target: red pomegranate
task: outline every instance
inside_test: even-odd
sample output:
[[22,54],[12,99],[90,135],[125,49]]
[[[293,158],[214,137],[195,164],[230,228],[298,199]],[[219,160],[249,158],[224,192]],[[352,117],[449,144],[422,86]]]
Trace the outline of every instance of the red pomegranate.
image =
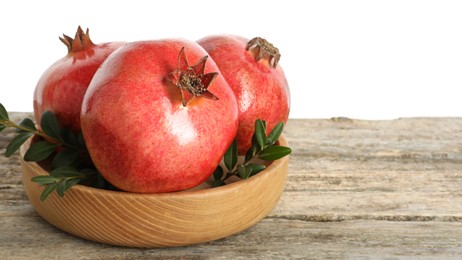
[[39,80],[34,93],[34,113],[36,121],[40,122],[41,116],[44,111],[49,110],[55,113],[62,127],[68,128],[76,132],[80,130],[80,113],[83,97],[94,74],[101,64],[107,57],[110,53],[125,43],[119,42],[114,42],[98,44],[94,44],[89,37],[89,29],[84,33],[79,25],[74,39],[64,34],[60,39],[68,48],[68,54],[64,57],[53,64],[45,71]]
[[197,43],[185,40],[167,39],[168,40],[145,41],[128,43],[111,54],[96,73],[84,97],[81,116],[82,131],[89,151],[94,163],[105,179],[122,190],[142,193],[167,192],[188,189],[205,181],[213,172],[236,135],[238,126],[238,110],[235,96],[222,76],[217,73],[219,71],[213,60],[207,60],[207,54]]
[[258,37],[254,38],[250,41],[240,36],[224,35],[215,35],[206,37],[197,41],[209,54],[216,63],[227,82],[234,92],[238,101],[239,113],[239,129],[237,134],[237,138],[239,154],[244,154],[250,147],[256,119],[266,120],[268,130],[272,129],[277,123],[282,122],[286,123],[288,118],[290,107],[290,96],[288,83],[281,67],[278,63],[280,57],[279,50],[266,40]]

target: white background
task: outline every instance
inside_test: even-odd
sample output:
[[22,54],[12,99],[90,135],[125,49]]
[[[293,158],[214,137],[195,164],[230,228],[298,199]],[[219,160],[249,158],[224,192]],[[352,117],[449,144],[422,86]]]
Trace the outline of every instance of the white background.
[[212,34],[236,34],[251,38],[255,36],[265,37],[280,49],[282,56],[280,63],[286,74],[291,88],[292,102],[291,118],[326,118],[338,116],[365,119],[388,119],[417,116],[462,116],[460,90],[462,86],[462,2],[457,1],[227,1],[94,1],[0,1],[0,102],[10,111],[32,111],[32,98],[35,85],[43,71],[55,61],[66,55],[68,49],[57,39],[63,33],[73,37],[78,25],[89,29],[94,42],[147,40],[170,37],[180,37],[193,40]]

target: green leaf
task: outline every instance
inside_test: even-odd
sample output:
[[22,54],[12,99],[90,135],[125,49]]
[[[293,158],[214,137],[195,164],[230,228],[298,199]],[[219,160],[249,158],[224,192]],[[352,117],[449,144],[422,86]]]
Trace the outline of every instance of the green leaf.
[[62,197],[64,196],[64,190],[66,183],[68,179],[65,179],[61,180],[58,184],[57,189],[56,189],[59,196]]
[[215,180],[213,184],[212,183],[212,188],[217,187],[224,186],[225,184],[225,182],[224,181],[220,179],[221,180]]
[[75,177],[84,178],[85,176],[85,175],[79,172],[76,168],[70,167],[66,166],[68,167],[63,167],[57,168],[51,171],[50,174],[52,176],[60,178],[70,178]]
[[7,112],[4,106],[0,103],[0,121],[9,120],[9,117]]
[[40,185],[45,185],[57,182],[59,180],[56,177],[48,175],[38,175],[40,176],[36,176],[30,179],[32,180],[30,181],[38,183]]
[[32,132],[37,130],[33,121],[32,120],[28,118],[24,118],[19,124],[21,126],[28,129],[30,131],[26,131],[21,129],[16,130],[20,133],[23,132]]
[[52,164],[52,168],[57,168],[67,166],[72,166],[78,163],[79,157],[81,152],[70,148],[64,148],[63,150],[59,151],[53,159]]
[[291,153],[291,148],[283,146],[269,146],[263,150],[259,155],[258,157],[263,160],[270,161],[276,160],[281,158]]
[[267,167],[264,165],[252,163],[251,163],[247,165],[246,164],[246,169],[251,171],[250,172],[249,177],[250,177],[262,171]]
[[251,164],[243,165],[239,165],[238,168],[238,172],[239,176],[243,179],[246,179],[260,172],[266,168],[264,165],[257,164],[253,163],[249,163]]
[[7,128],[5,125],[0,124],[0,132]]
[[23,132],[18,134],[11,140],[6,149],[5,156],[8,157],[9,157],[17,151],[20,147],[32,134],[32,133],[27,132]]
[[259,119],[262,123],[265,130],[266,132],[267,124],[266,126],[266,121],[264,120]]
[[51,193],[55,190],[59,184],[60,183],[56,183],[58,182],[47,185],[46,187],[41,194],[40,199],[41,201],[45,201]]
[[45,111],[42,115],[40,125],[43,131],[48,135],[59,140],[61,139],[61,128],[60,128],[58,120],[53,112],[49,111]]
[[24,156],[24,160],[27,161],[32,161],[36,162],[41,161],[49,157],[53,152],[57,146],[56,144],[50,143],[46,141],[39,141],[37,142],[32,144],[27,151]]
[[76,185],[77,184],[78,184],[81,179],[82,178],[65,178],[58,184],[57,188],[57,192],[60,197],[63,197],[66,191],[68,191],[71,187]]
[[279,122],[272,130],[268,136],[267,143],[267,144],[272,145],[276,143],[280,136],[282,132],[284,127],[284,123],[283,122]]
[[238,173],[241,178],[243,179],[247,179],[250,175],[252,171],[252,169],[248,168],[243,165],[239,165],[237,169],[238,169]]
[[258,148],[256,143],[252,143],[251,147],[250,147],[245,156],[245,160],[246,162],[250,160],[256,155]]
[[263,120],[257,119],[255,122],[255,130],[254,135],[255,133],[256,140],[260,149],[264,149],[266,142],[266,133],[265,124]]
[[65,192],[71,188],[71,187],[76,185],[83,179],[77,178],[72,178],[74,179],[69,179],[67,180],[65,185],[64,188],[64,192]]
[[226,167],[230,172],[234,168],[237,163],[238,157],[238,153],[237,142],[238,141],[234,140],[226,152],[224,156],[224,162]]
[[[37,176],[32,178],[31,180],[41,185],[47,185],[41,195],[41,200],[44,201],[55,189],[59,196],[63,197],[66,191],[68,191],[71,187],[77,185],[84,177],[83,173],[76,176],[64,176],[66,175],[71,175],[67,173],[62,173],[56,174],[56,170],[53,176],[49,175]],[[65,170],[64,167],[59,170]]]
[[69,144],[74,147],[81,147],[80,143],[79,142],[77,134],[72,131],[68,129],[64,129],[64,127],[61,131],[62,140],[67,144]]
[[221,166],[218,166],[213,173],[213,176],[215,180],[220,180],[222,178],[223,174],[223,170]]

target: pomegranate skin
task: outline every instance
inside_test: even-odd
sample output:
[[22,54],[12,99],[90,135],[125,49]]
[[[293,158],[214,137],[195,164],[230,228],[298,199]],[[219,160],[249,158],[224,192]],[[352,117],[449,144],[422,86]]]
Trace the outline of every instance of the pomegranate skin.
[[54,63],[43,73],[35,88],[33,105],[35,118],[38,123],[44,111],[48,110],[55,113],[62,127],[70,129],[75,132],[80,131],[80,114],[83,97],[94,74],[104,60],[116,49],[123,45],[123,42],[114,42],[98,44],[93,44],[90,40],[90,44],[84,43],[83,49],[75,50],[70,49],[67,55]]
[[236,139],[237,139],[239,154],[244,154],[250,148],[256,120],[261,119],[266,121],[268,131],[272,129],[278,122],[287,122],[290,109],[290,95],[288,83],[280,64],[273,68],[271,63],[271,59],[264,58],[256,61],[254,54],[250,51],[246,50],[248,39],[239,36],[229,35],[213,35],[201,39],[197,41],[209,54],[218,66],[225,79],[234,92],[238,101],[239,113],[239,127]]
[[[115,186],[125,191],[143,193],[171,192],[191,188],[205,181],[213,172],[236,135],[238,126],[238,111],[235,96],[222,76],[218,75],[208,88],[219,100],[211,100],[200,96],[195,98],[184,107],[182,103],[180,89],[168,81],[169,74],[178,68],[179,52],[182,47],[191,66],[208,54],[197,43],[179,39],[133,42],[120,48],[110,55],[93,77],[83,101],[81,116],[82,129],[92,160],[105,179]],[[219,72],[215,63],[209,58],[205,65],[205,73]]]

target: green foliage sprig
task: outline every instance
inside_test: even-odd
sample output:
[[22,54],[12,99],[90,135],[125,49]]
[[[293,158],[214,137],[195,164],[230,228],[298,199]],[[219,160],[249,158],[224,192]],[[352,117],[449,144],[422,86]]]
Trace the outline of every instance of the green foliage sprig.
[[0,103],[0,132],[8,127],[16,129],[16,134],[6,148],[5,154],[8,158],[15,153],[26,141],[34,135],[40,137],[35,142],[31,142],[30,146],[24,155],[24,161],[40,162],[51,158],[51,166],[50,175],[43,175],[32,177],[32,181],[44,186],[45,188],[41,195],[42,202],[55,190],[61,198],[68,189],[77,184],[92,178],[100,180],[96,182],[99,187],[105,185],[92,163],[86,147],[82,132],[76,133],[68,129],[60,127],[58,120],[53,112],[47,111],[43,112],[40,122],[41,129],[37,129],[35,125],[31,119],[25,118],[17,124],[9,119],[9,116],[4,106]]
[[243,179],[246,179],[260,172],[266,168],[265,164],[257,163],[256,158],[266,161],[273,161],[281,158],[291,153],[292,152],[291,148],[283,146],[275,145],[283,130],[284,124],[281,122],[276,125],[267,136],[266,133],[266,122],[263,120],[257,119],[255,123],[255,129],[250,149],[246,153],[244,160],[242,164],[238,164],[238,149],[236,140],[235,139],[223,156],[224,168],[220,166],[217,167],[213,174],[214,180],[213,187],[216,187],[225,185],[225,181],[232,176],[237,176]]

